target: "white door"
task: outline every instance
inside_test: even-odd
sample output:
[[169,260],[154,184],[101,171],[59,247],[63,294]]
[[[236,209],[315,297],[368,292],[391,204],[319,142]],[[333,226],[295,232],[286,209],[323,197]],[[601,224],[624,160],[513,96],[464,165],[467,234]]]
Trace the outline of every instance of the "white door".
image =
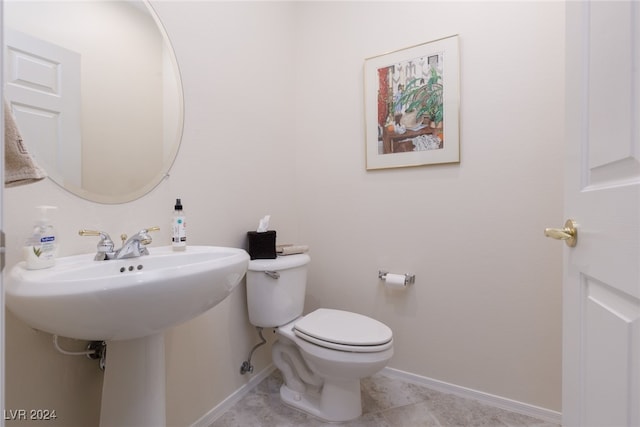
[[73,185],[80,188],[81,184],[81,132],[80,115],[81,109],[80,54],[40,39],[6,28],[5,33],[5,96],[10,104],[22,137],[31,154],[56,182]]
[[578,232],[577,245],[564,248],[563,316],[563,425],[568,426],[640,426],[640,70],[640,4],[634,1],[618,2],[605,1],[579,2],[568,1],[567,6],[566,51],[566,102],[567,144],[565,190],[565,214],[576,221]]

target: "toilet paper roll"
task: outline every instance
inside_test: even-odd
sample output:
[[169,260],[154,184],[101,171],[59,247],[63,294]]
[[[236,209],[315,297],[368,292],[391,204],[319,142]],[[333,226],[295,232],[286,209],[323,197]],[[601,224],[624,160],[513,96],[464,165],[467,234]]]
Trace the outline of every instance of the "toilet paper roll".
[[397,274],[387,273],[385,279],[385,284],[386,288],[391,289],[402,289],[406,288],[406,276],[403,274]]

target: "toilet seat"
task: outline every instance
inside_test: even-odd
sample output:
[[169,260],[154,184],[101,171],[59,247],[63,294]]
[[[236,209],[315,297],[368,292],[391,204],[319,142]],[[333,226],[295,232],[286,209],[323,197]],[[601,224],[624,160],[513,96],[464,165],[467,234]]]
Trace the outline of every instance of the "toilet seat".
[[307,315],[294,323],[293,330],[294,334],[303,340],[325,348],[344,351],[364,353],[383,351],[393,346],[391,329],[379,321],[360,314],[339,310],[321,308]]

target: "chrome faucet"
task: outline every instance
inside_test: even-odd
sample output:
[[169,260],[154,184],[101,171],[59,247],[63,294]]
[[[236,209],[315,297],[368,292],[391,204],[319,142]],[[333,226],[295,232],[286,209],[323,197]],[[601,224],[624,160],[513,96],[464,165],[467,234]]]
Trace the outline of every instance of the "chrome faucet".
[[125,241],[126,235],[123,236],[123,246],[119,249],[115,251],[115,246],[109,235],[105,232],[99,231],[87,230],[83,229],[79,231],[79,235],[84,236],[99,236],[100,240],[97,246],[97,252],[94,258],[97,261],[132,258],[138,257],[149,254],[148,250],[145,246],[151,243],[152,239],[148,232],[154,231],[158,231],[160,227],[152,227],[141,230]]

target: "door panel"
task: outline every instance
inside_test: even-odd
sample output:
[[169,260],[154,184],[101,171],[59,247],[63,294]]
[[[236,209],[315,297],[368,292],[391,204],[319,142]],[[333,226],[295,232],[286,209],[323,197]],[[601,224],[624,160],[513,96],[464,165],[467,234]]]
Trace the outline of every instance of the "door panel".
[[634,6],[629,2],[592,2],[590,6],[588,41],[588,94],[589,168],[593,169],[605,165],[612,165],[613,169],[617,168],[616,162],[625,159],[632,159],[637,164],[633,151],[631,134],[632,110],[632,62],[633,58],[630,54],[634,35],[630,15]]
[[[582,376],[584,380],[585,418],[591,426],[626,426],[633,425],[630,409],[634,406],[634,399],[630,393],[638,385],[633,383],[634,362],[632,358],[640,346],[638,330],[640,326],[640,301],[616,290],[594,279],[584,276],[582,286],[586,291],[584,313],[584,362]],[[601,369],[601,364],[606,364],[606,369]]]

